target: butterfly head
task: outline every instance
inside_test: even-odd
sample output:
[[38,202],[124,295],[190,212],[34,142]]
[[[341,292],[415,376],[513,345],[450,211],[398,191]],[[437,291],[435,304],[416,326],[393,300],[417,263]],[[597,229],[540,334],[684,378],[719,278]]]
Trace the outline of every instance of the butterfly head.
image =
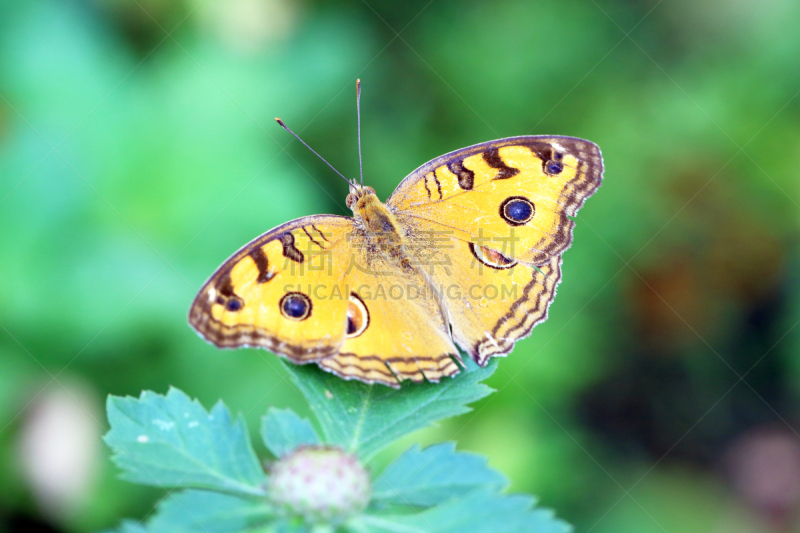
[[363,208],[366,203],[377,199],[375,191],[372,187],[367,186],[363,186],[354,181],[350,183],[350,192],[346,198],[346,206],[355,212],[359,207]]

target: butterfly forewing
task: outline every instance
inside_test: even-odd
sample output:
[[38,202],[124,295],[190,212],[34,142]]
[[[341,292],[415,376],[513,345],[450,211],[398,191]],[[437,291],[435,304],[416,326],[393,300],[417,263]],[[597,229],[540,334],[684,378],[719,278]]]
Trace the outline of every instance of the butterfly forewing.
[[203,286],[190,309],[189,322],[205,339],[219,347],[259,346],[288,357],[295,362],[308,362],[338,353],[345,336],[347,304],[346,298],[316,298],[313,291],[325,287],[328,292],[344,291],[338,265],[347,259],[346,237],[353,230],[353,219],[346,217],[320,215],[297,219],[272,230],[245,246],[224,263]]
[[601,184],[603,166],[599,148],[589,141],[568,137],[542,136],[529,136],[503,139],[465,148],[442,156],[420,167],[404,179],[387,202],[389,209],[409,220],[417,220],[413,225],[420,230],[439,231],[432,223],[447,225],[456,237],[495,250],[518,261],[536,265],[547,264],[551,258],[562,254],[571,245],[574,222],[570,219]]

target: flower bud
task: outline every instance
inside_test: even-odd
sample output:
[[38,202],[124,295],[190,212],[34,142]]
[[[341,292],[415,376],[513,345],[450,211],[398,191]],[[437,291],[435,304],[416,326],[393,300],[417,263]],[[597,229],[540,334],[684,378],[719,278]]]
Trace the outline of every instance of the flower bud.
[[271,466],[268,487],[268,497],[278,510],[292,516],[300,516],[309,524],[325,522],[336,524],[343,522],[367,507],[371,494],[371,488],[369,474],[355,456],[335,447],[317,446],[301,446],[276,462]]

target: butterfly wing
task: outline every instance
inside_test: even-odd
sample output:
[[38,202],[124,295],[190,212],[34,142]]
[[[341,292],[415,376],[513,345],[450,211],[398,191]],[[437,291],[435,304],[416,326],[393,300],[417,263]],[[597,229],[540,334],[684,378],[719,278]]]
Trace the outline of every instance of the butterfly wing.
[[529,335],[534,326],[546,319],[549,306],[555,296],[557,286],[561,279],[561,256],[553,256],[546,264],[535,266],[515,261],[493,250],[457,238],[442,225],[436,235],[436,242],[425,242],[429,235],[419,236],[413,226],[415,219],[410,219],[411,240],[416,242],[416,261],[426,272],[433,286],[439,289],[442,303],[450,323],[455,342],[479,364],[484,367],[490,357],[506,355],[512,350],[515,342]]
[[552,136],[523,136],[491,141],[455,151],[435,159],[417,169],[404,179],[386,203],[396,215],[415,219],[414,227],[420,230],[438,231],[439,225],[444,224],[460,239],[494,249],[515,260],[533,265],[549,264],[552,258],[563,253],[571,244],[574,222],[570,219],[601,184],[603,165],[599,148],[591,142],[576,138]]
[[439,301],[431,291],[426,280],[415,270],[386,273],[377,268],[373,257],[354,255],[355,259],[345,279],[350,295],[348,306],[348,332],[339,353],[318,362],[321,367],[347,379],[354,378],[397,386],[401,380],[438,382],[442,377],[455,375],[459,370],[453,359],[459,359],[458,351],[452,341],[449,328]]
[[323,215],[297,219],[272,230],[245,246],[224,263],[203,286],[190,309],[189,322],[202,337],[219,347],[230,348],[245,346],[262,347],[298,363],[315,362],[323,369],[346,379],[356,379],[369,383],[378,382],[397,387],[402,379],[435,381],[459,372],[451,357],[458,357],[458,352],[452,342],[442,309],[435,298],[406,300],[406,291],[421,292],[427,288],[425,279],[414,269],[398,272],[386,266],[393,261],[365,245],[365,233],[351,218]]
[[528,335],[534,326],[544,320],[561,278],[561,255],[571,244],[574,222],[570,219],[601,184],[603,165],[599,148],[591,142],[569,137],[543,136],[525,136],[498,140],[473,146],[444,155],[420,167],[404,179],[386,203],[405,230],[417,264],[426,270],[432,285],[444,288],[442,300],[456,343],[483,366],[490,357],[508,354],[516,341]]
[[343,290],[342,273],[336,268],[347,256],[347,235],[353,231],[353,218],[322,215],[300,218],[273,229],[245,246],[230,258],[213,274],[200,291],[190,309],[189,322],[202,337],[220,348],[232,348],[244,346],[262,347],[284,356],[297,363],[306,363],[337,354],[344,340],[346,328],[347,297],[321,298],[338,288],[340,295]]

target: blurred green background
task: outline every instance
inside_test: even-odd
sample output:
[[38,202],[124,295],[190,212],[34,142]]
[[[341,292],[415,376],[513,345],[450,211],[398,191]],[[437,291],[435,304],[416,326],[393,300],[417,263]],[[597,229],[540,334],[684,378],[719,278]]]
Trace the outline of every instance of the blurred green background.
[[358,175],[354,86],[362,78],[364,178],[384,200],[407,173],[434,156],[471,144],[517,134],[559,134],[588,138],[602,147],[606,165],[604,185],[581,212],[550,318],[516,347],[489,382],[499,392],[477,405],[475,412],[405,439],[385,459],[412,443],[457,439],[460,448],[484,454],[511,479],[513,491],[532,492],[581,532],[780,532],[800,530],[800,442],[798,417],[800,286],[800,178],[800,3],[785,0],[759,2],[668,0],[466,1],[112,0],[0,0],[0,531],[92,531],[113,526],[121,517],[145,517],[164,492],[120,482],[98,437],[106,430],[104,396],[179,387],[209,406],[219,398],[245,415],[253,432],[268,405],[306,409],[274,355],[257,350],[219,351],[199,339],[186,323],[187,308],[203,282],[223,260],[247,241],[288,219],[319,213],[346,214],[346,186],[272,120],[279,115],[346,176]]

